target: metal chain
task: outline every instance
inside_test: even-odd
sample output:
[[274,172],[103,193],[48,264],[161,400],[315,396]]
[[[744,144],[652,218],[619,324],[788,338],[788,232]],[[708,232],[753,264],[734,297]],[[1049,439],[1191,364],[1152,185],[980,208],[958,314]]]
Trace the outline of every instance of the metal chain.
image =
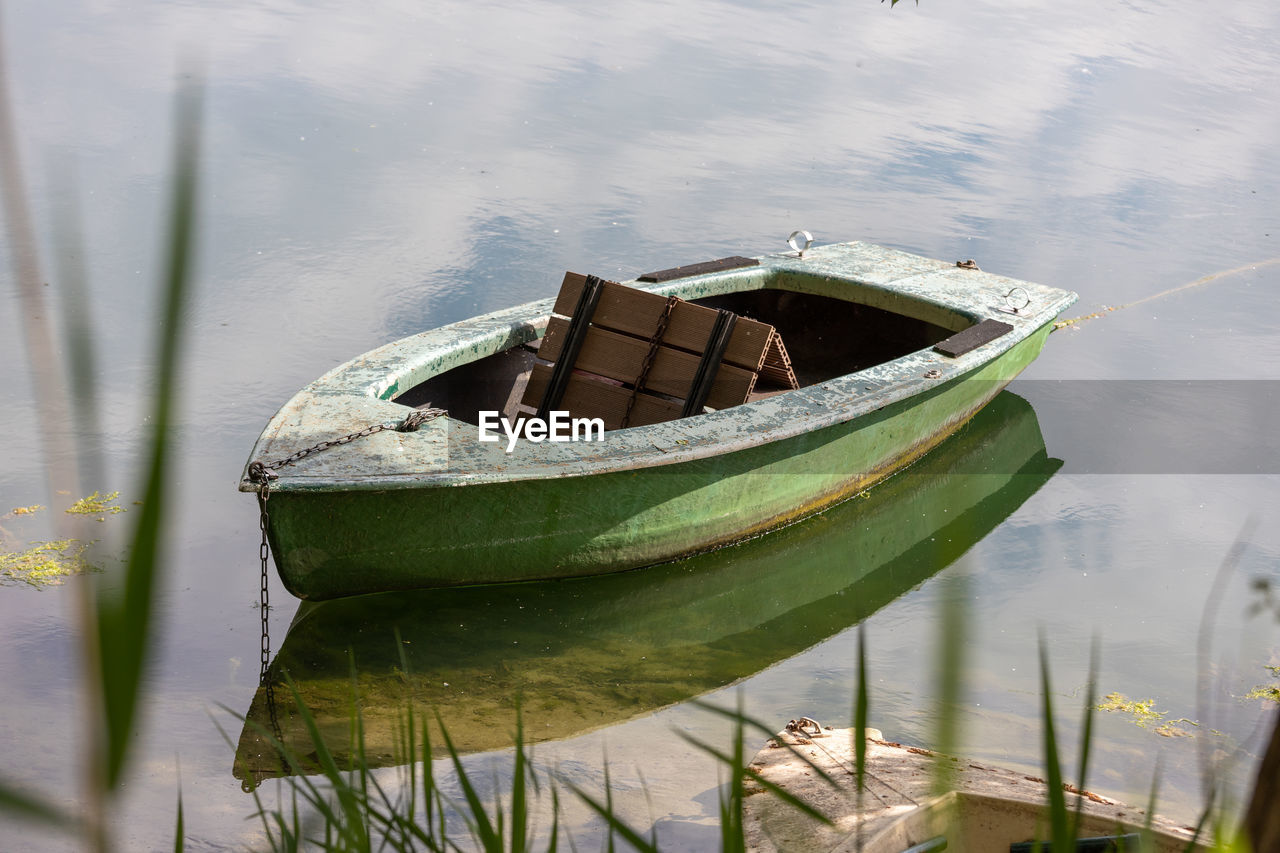
[[263,480],[259,486],[260,522],[261,537],[260,548],[261,579],[260,586],[261,652],[260,685],[266,685],[270,658],[269,616],[270,604],[269,598],[268,567],[269,551],[268,534],[269,514],[267,508],[267,502],[269,498],[269,481]]
[[325,441],[272,463],[255,460],[248,467],[248,479],[257,484],[260,509],[260,612],[261,630],[260,653],[260,686],[265,689],[272,729],[278,742],[281,737],[274,697],[274,681],[269,677],[270,661],[269,610],[269,553],[268,529],[270,519],[267,507],[270,494],[270,483],[279,477],[275,472],[308,456],[384,430],[392,429],[402,432],[416,431],[425,423],[447,414],[446,410],[434,408],[412,410],[401,422],[389,422],[372,425],[361,430],[336,439]]
[[621,424],[621,428],[625,428],[629,425],[631,413],[640,392],[644,387],[649,373],[663,339],[670,317],[675,306],[680,300],[674,296],[668,296],[665,308],[659,319],[656,330],[651,338],[649,349],[644,360],[639,376],[634,385]]
[[401,432],[414,432],[425,423],[447,414],[446,410],[434,408],[412,410],[401,422],[387,422],[371,425],[360,430],[338,438],[321,442],[311,447],[295,452],[289,456],[271,463],[265,463],[257,459],[249,465],[248,473],[250,481],[258,483],[276,479],[274,471],[296,462],[310,455],[386,430],[393,430]]
[[259,493],[261,538],[260,549],[261,574],[260,579],[260,619],[261,623],[260,660],[260,679],[259,684],[265,691],[265,696],[272,732],[278,742],[282,742],[282,735],[278,720],[274,691],[274,680],[270,676],[270,653],[269,614],[270,608],[268,574],[269,545],[268,538],[269,513],[267,507],[270,491],[270,480],[264,478],[260,484]]

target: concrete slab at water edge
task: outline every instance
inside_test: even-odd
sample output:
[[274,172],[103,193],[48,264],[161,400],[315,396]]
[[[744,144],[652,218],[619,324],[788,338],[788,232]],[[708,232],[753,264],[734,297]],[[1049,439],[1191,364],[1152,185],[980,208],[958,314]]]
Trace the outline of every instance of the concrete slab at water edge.
[[[749,767],[762,778],[815,807],[834,822],[827,826],[790,806],[760,785],[748,782],[744,821],[749,851],[798,853],[860,850],[864,853],[898,853],[941,834],[947,836],[948,850],[1007,850],[1010,843],[1048,838],[1047,787],[1044,780],[1023,773],[885,740],[879,730],[867,729],[865,788],[859,801],[855,774],[854,729],[824,729],[819,733],[808,727],[800,733],[782,731],[753,758]],[[1088,792],[1080,794],[1068,786],[1066,795],[1068,810],[1082,809],[1081,837],[1139,832],[1147,821],[1146,811]],[[1192,830],[1157,816],[1152,821],[1156,851],[1183,851],[1192,837]],[[948,795],[936,797],[933,788],[940,772],[949,774]]]

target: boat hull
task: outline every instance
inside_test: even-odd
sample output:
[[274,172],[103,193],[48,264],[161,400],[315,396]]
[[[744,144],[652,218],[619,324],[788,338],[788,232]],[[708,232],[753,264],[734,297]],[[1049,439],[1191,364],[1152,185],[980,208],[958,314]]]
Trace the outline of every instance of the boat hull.
[[[763,256],[747,267],[631,286],[768,320],[786,340],[801,388],[752,396],[747,402],[691,417],[604,432],[590,441],[487,440],[482,428],[493,410],[513,411],[534,368],[527,347],[544,335],[554,306],[545,299],[390,342],[335,368],[301,390],[272,418],[255,447],[239,488],[261,494],[260,466],[273,470],[265,524],[281,578],[295,596],[317,600],[391,590],[562,578],[606,573],[674,560],[783,526],[861,491],[927,452],[979,410],[1038,355],[1059,312],[1075,300],[1075,294],[864,243],[841,243],[790,254]],[[406,432],[392,428],[420,406],[444,407],[450,412]]]
[[1048,323],[978,369],[856,419],[731,452],[660,466],[569,477],[406,489],[277,492],[270,497],[270,543],[286,587],[297,597],[316,600],[387,590],[570,577],[623,570],[668,561],[746,538],[804,517],[859,492],[928,451],[976,413],[1038,355],[1051,328]]

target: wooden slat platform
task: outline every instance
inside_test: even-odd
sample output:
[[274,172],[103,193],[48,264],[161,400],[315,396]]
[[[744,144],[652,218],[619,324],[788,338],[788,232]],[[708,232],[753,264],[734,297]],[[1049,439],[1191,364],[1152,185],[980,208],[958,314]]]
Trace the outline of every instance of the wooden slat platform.
[[[588,331],[574,367],[578,370],[596,374],[633,385],[639,377],[650,346],[649,341],[594,326]],[[682,398],[688,393],[701,357],[673,347],[660,346],[645,383],[647,389]],[[721,364],[706,404],[713,408],[723,408],[744,402],[755,385],[756,372],[728,364]],[[558,360],[570,322],[554,316],[548,325],[538,357],[550,361]]]
[[[570,378],[561,403],[561,409],[571,412],[575,417],[598,417],[602,419],[606,430],[620,429],[631,394],[631,388],[603,381],[599,378],[574,373]],[[681,413],[681,403],[642,392],[637,395],[627,426],[642,426],[677,419]],[[531,398],[540,399],[550,379],[552,367],[541,364],[534,366],[528,387]]]
[[[608,429],[657,423],[681,417],[684,399],[689,395],[719,312],[715,309],[680,300],[673,303],[656,349],[653,341],[667,308],[667,297],[612,282],[603,282],[598,300],[557,408],[579,417],[601,417]],[[798,387],[786,350],[772,325],[738,316],[704,405],[711,409],[730,408],[752,399],[758,378],[764,378],[772,388],[790,389]],[[565,276],[551,318],[536,355],[543,362],[558,362],[564,352],[573,314],[577,308],[588,277],[570,271]],[[520,406],[537,411],[550,383],[553,367],[543,363],[534,366]]]
[[[591,324],[649,341],[665,308],[666,298],[612,282],[606,282]],[[673,311],[663,338],[663,345],[700,353],[704,347],[715,321],[716,311],[681,300]],[[764,362],[773,326],[741,317],[736,324],[724,357],[725,362],[757,372]],[[585,281],[585,275],[567,273],[553,309],[554,313],[567,317],[572,315]],[[553,359],[539,352],[540,357]]]

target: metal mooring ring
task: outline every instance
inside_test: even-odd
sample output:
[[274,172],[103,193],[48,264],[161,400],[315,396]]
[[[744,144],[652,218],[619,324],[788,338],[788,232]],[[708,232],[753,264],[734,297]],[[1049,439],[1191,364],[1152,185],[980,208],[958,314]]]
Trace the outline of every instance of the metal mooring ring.
[[[809,248],[813,241],[812,235],[807,230],[797,230],[791,233],[787,241],[789,246],[798,253],[798,257],[803,257],[805,251]],[[804,242],[801,246],[801,238]]]
[[786,731],[795,735],[814,737],[823,735],[823,727],[819,722],[809,716],[804,716],[798,719],[790,720],[785,727]]
[[[1022,286],[1014,286],[1004,297],[1005,301],[1009,309],[1013,313],[1019,313],[1030,305],[1031,299],[1028,292]],[[1020,305],[1015,303],[1014,294],[1021,293],[1023,300]]]

